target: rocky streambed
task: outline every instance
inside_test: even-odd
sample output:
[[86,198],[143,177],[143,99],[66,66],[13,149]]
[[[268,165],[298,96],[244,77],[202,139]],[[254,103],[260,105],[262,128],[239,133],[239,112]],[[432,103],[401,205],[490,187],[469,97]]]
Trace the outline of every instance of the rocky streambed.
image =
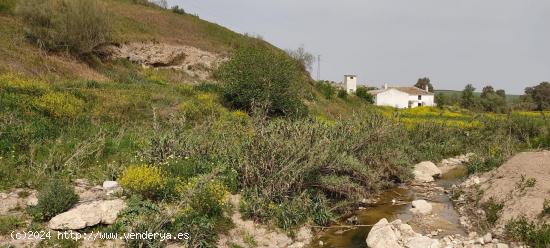
[[414,175],[416,179],[412,183],[389,189],[381,193],[374,203],[359,208],[352,216],[347,218],[345,227],[334,226],[320,232],[316,240],[312,242],[311,247],[322,247],[407,247],[411,248],[434,247],[509,247],[496,239],[489,233],[479,235],[474,232],[467,232],[463,225],[465,221],[455,209],[449,195],[453,187],[461,183],[466,178],[466,170],[463,164],[474,154],[467,154],[441,161],[437,166],[433,163],[427,161],[415,165]]

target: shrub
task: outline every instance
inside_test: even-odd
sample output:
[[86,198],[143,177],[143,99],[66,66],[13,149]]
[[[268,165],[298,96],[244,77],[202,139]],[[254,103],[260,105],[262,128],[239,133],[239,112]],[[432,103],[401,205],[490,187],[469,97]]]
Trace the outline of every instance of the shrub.
[[486,213],[486,217],[489,224],[494,225],[499,218],[504,205],[503,203],[496,202],[492,197],[488,202],[483,205],[483,207]]
[[96,46],[108,41],[111,28],[107,12],[99,0],[28,0],[19,2],[18,12],[28,24],[28,36],[40,46],[53,51],[67,50],[77,54],[81,54],[91,52]]
[[179,14],[186,14],[185,10],[177,5],[176,5],[171,8],[172,12]]
[[16,0],[1,0],[0,3],[0,13],[4,12],[5,13],[13,13],[14,10],[16,5]]
[[317,81],[316,84],[316,86],[324,97],[329,100],[332,99],[335,94],[336,90],[335,89],[330,82],[326,81]]
[[64,118],[73,119],[83,111],[84,105],[84,101],[72,95],[65,93],[50,92],[43,95],[37,98],[33,101],[33,105],[37,108],[44,111],[53,117],[58,118]]
[[75,193],[74,188],[63,181],[63,180],[55,178],[48,182],[38,193],[38,203],[35,207],[31,207],[30,212],[33,217],[37,220],[48,220],[60,213],[61,213],[69,209],[74,204],[78,202],[79,196]]
[[225,186],[219,181],[204,180],[204,178],[199,176],[191,179],[184,185],[180,188],[178,190],[181,195],[188,195],[188,206],[201,215],[212,217],[218,217],[222,215],[224,210],[228,194],[229,194]]
[[348,95],[348,92],[344,89],[340,89],[339,91],[338,89],[337,96],[342,99],[346,99]]
[[356,96],[365,101],[368,103],[373,104],[374,102],[374,96],[369,93],[368,92],[367,88],[363,87],[358,87],[355,93],[356,95]]
[[13,216],[0,216],[0,235],[6,235],[15,230],[24,226],[24,222],[19,218],[21,217]]
[[301,72],[296,62],[281,52],[262,47],[247,46],[239,48],[230,59],[230,60],[221,65],[216,73],[216,77],[224,83],[224,100],[232,107],[249,111],[259,104],[266,106],[267,113],[272,116],[301,116],[307,111],[298,94],[300,84],[304,83]]
[[165,184],[165,179],[164,179],[160,169],[157,167],[149,165],[132,165],[127,168],[123,171],[122,175],[119,181],[122,187],[132,193],[136,193],[148,198],[156,197],[162,191]]
[[543,214],[546,215],[550,215],[550,199],[544,199],[543,206]]
[[546,223],[538,226],[533,222],[530,222],[526,217],[522,216],[521,217],[512,219],[505,225],[506,234],[510,239],[517,240],[527,243],[531,247],[540,248],[544,248],[550,246],[550,224]]

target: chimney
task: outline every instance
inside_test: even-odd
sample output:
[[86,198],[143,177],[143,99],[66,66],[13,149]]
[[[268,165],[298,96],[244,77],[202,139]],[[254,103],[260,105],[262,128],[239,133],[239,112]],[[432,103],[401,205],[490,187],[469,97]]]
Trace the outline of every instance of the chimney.
[[384,85],[384,89],[387,89],[388,88],[388,84],[386,82]]
[[425,86],[425,91],[428,92],[429,92],[429,87],[427,83]]

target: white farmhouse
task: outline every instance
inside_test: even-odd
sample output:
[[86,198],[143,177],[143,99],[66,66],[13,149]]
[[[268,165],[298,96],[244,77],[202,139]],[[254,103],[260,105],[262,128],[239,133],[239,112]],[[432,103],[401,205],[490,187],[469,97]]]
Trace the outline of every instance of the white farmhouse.
[[345,89],[348,93],[352,93],[356,91],[357,83],[357,76],[355,75],[345,75],[344,81],[344,85]]
[[421,106],[435,106],[434,99],[434,94],[428,91],[428,88],[422,89],[415,87],[389,87],[386,83],[383,88],[378,90],[372,90],[368,92],[374,96],[374,104],[380,106],[389,106],[397,108],[413,108]]

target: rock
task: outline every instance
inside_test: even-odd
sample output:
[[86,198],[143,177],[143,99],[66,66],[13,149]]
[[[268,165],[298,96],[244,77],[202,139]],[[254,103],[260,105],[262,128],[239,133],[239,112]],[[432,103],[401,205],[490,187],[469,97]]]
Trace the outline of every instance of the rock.
[[34,195],[32,195],[28,197],[26,201],[26,205],[29,206],[36,206],[38,204],[38,200],[36,196]]
[[318,245],[319,243],[319,247],[320,245],[321,247],[325,244],[324,243],[323,241],[319,241]]
[[477,238],[475,241],[475,243],[481,244],[485,244],[484,239],[483,237],[479,237],[481,238]]
[[429,161],[425,161],[415,165],[414,168],[413,173],[417,182],[430,182],[435,181],[433,177],[437,177],[441,174],[441,170],[433,163]]
[[499,243],[497,245],[496,243],[496,248],[508,248],[509,246],[507,244]]
[[107,191],[112,190],[120,186],[119,185],[116,181],[104,181],[102,186],[103,188],[103,190]]
[[49,221],[48,228],[55,230],[77,230],[97,225],[98,224],[113,224],[117,217],[118,213],[126,207],[126,205],[124,201],[120,199],[114,199],[116,200],[97,201],[81,204],[67,211],[56,216]]
[[483,239],[485,243],[488,243],[492,242],[492,235],[490,232],[488,233],[484,236],[483,235]]
[[472,239],[476,238],[477,237],[477,233],[475,232],[470,232],[468,235],[469,238]]
[[398,242],[398,239],[392,227],[385,218],[383,218],[375,224],[370,231],[368,235],[366,240],[368,247],[373,248],[380,248],[393,247],[397,248],[402,247]]
[[439,241],[435,239],[433,239],[423,236],[419,237],[417,237],[410,240],[406,243],[405,247],[410,248],[439,248],[440,246]]
[[429,214],[432,210],[432,205],[426,201],[424,200],[416,200],[412,202],[412,207],[414,207],[410,209],[411,212],[415,214],[420,214],[424,215]]

